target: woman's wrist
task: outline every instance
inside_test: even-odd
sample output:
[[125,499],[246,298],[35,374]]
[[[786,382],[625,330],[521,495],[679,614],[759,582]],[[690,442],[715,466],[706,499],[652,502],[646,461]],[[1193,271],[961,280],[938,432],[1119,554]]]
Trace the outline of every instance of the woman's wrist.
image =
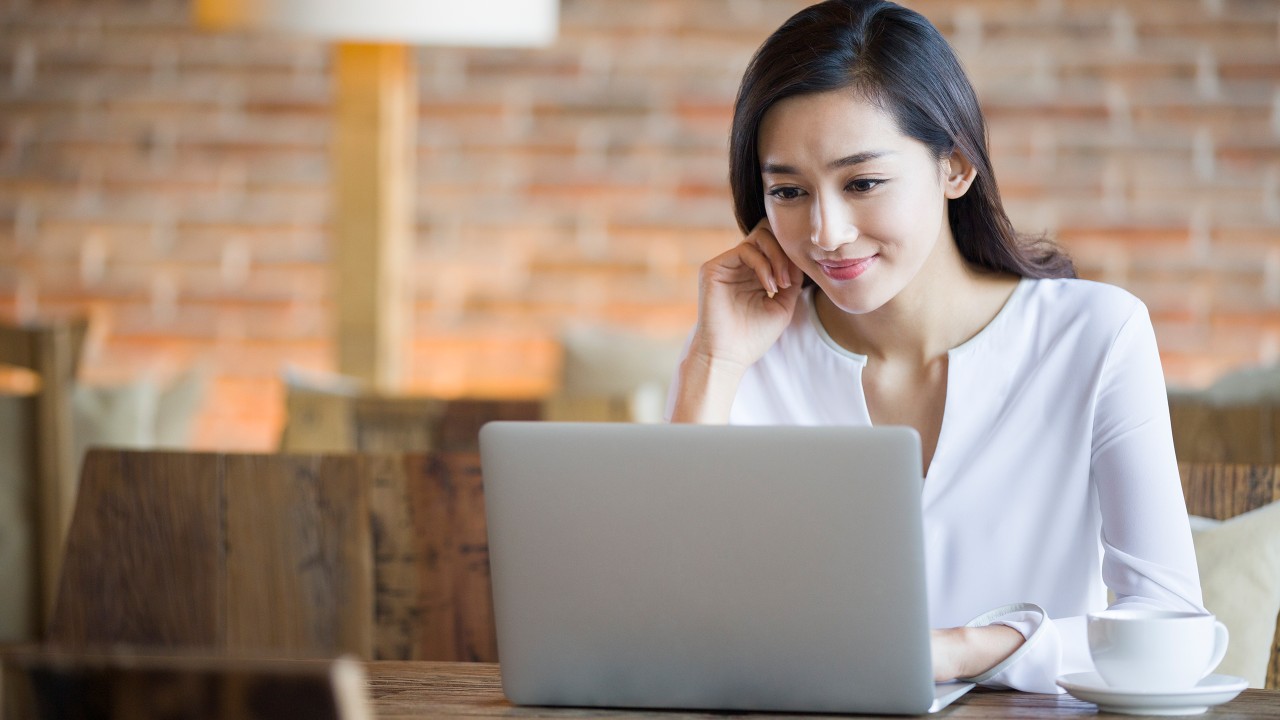
[[717,358],[691,348],[679,367],[676,380],[678,384],[676,401],[671,420],[677,422],[713,424],[727,422],[734,397],[746,369],[742,364]]
[[977,677],[987,672],[1010,656],[1025,640],[1020,632],[1013,628],[1003,625],[989,625],[975,628],[957,628],[962,638],[958,677]]
[[990,625],[979,627],[959,627],[935,630],[933,634],[933,656],[935,681],[948,681],[960,678],[974,678],[986,673],[1010,656],[1025,640],[1018,630],[1002,625]]

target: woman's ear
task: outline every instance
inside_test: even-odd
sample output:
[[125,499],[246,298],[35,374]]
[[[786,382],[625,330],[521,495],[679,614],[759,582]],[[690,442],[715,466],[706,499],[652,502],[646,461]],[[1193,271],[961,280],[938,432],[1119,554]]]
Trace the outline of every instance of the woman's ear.
[[956,199],[963,196],[967,191],[976,177],[976,169],[960,151],[956,150],[947,158],[943,160],[944,186],[944,194],[949,199]]

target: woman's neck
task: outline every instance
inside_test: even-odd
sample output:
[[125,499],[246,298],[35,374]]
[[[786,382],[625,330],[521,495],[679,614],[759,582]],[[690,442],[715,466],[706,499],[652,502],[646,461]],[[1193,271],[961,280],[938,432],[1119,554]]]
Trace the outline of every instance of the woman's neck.
[[924,365],[937,359],[974,336],[990,323],[1004,306],[1017,284],[1018,276],[982,271],[964,261],[951,237],[944,237],[914,279],[891,300],[872,312],[856,315],[843,311],[819,291],[815,294],[818,316],[831,338],[843,347],[878,361],[888,360]]

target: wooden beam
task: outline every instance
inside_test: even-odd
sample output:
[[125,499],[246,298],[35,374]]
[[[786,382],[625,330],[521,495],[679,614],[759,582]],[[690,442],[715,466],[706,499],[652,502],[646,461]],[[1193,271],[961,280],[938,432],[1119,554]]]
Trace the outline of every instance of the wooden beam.
[[401,384],[408,302],[406,269],[413,238],[413,205],[417,99],[411,49],[401,44],[340,44],[335,49],[336,106],[333,151],[333,267],[338,371],[364,380],[379,389],[394,390]]

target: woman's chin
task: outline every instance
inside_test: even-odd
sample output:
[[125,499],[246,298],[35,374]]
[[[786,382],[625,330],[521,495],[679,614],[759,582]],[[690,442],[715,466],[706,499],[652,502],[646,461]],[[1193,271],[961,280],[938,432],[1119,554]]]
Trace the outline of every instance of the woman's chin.
[[882,307],[889,298],[879,297],[872,287],[849,287],[846,283],[816,282],[821,291],[835,308],[846,314],[859,315],[870,313]]

